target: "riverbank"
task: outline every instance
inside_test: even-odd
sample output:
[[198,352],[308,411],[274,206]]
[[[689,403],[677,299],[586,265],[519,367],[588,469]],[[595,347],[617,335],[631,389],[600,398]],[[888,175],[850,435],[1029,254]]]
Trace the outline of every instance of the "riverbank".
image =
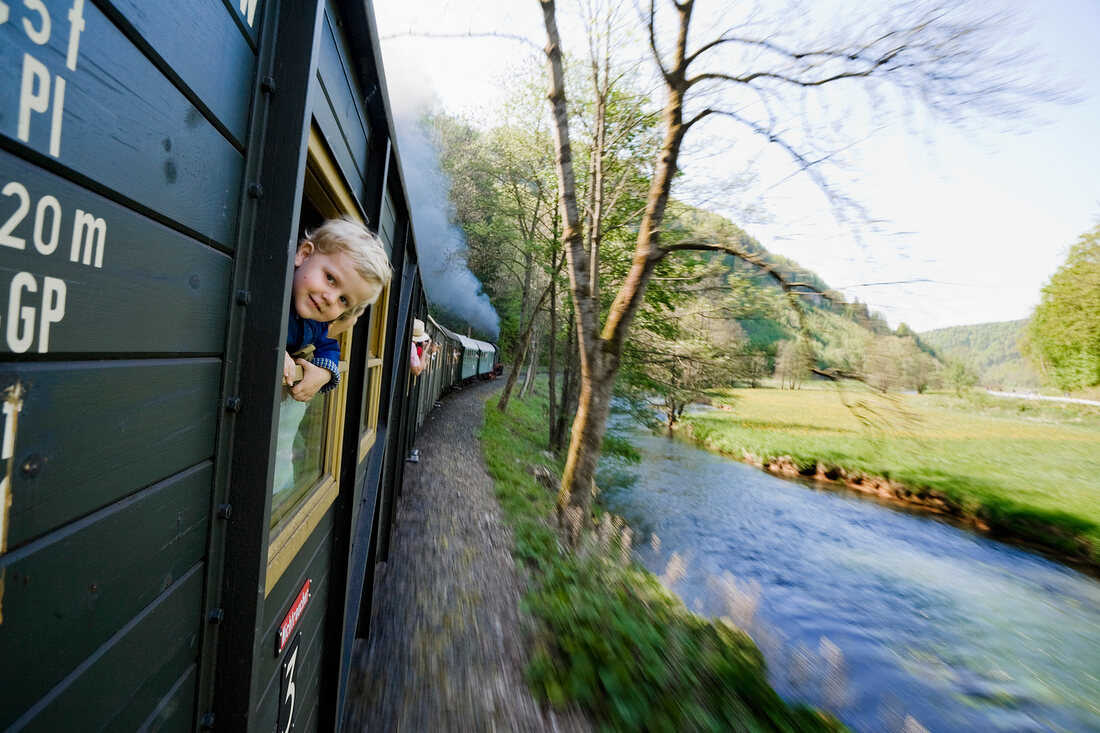
[[787,705],[767,682],[762,655],[750,638],[727,620],[711,620],[692,613],[650,573],[632,561],[632,531],[620,520],[605,513],[585,531],[580,547],[572,551],[561,546],[554,524],[555,478],[562,466],[546,450],[546,398],[539,393],[526,400],[513,400],[506,415],[498,412],[492,402],[487,406],[481,440],[488,470],[496,483],[498,499],[515,539],[513,552],[528,588],[522,604],[529,618],[534,651],[526,676],[537,697],[555,708],[576,706],[592,717],[601,730],[731,730],[841,731],[845,728],[831,716],[806,707]]
[[1100,443],[1100,409],[1087,406],[1012,401],[981,395],[884,395],[851,389],[756,390],[736,389],[714,394],[717,409],[686,417],[684,433],[703,446],[778,474],[838,485],[888,501],[940,514],[1006,541],[1029,546],[1096,575],[1100,574],[1100,458],[1092,447]]

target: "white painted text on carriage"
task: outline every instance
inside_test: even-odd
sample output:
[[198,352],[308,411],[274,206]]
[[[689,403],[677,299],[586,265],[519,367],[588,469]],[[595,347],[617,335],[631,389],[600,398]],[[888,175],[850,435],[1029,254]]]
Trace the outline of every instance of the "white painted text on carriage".
[[[59,74],[54,74],[44,62],[30,53],[23,54],[17,121],[17,138],[30,145],[33,128],[36,139],[44,133],[38,129],[48,127],[48,153],[58,159],[61,153],[61,140],[67,79]],[[47,46],[54,32],[54,20],[42,0],[23,0],[24,14],[20,24],[26,37],[35,45]],[[84,0],[74,0],[65,17],[68,21],[65,67],[71,71],[76,71],[81,35],[85,29]],[[0,25],[9,21],[12,7],[0,1]]]
[[48,353],[51,327],[64,318],[66,305],[67,287],[65,281],[55,277],[45,276],[40,279],[30,272],[18,272],[10,280],[6,312],[0,313],[0,324],[4,329],[7,347],[12,353],[24,353],[33,350],[39,353]]
[[259,0],[240,0],[240,11],[244,17],[248,25],[252,28],[254,21],[255,13]]
[[[49,43],[55,30],[54,17],[43,0],[22,0],[22,16],[19,24],[27,38],[37,45],[44,46]],[[60,32],[67,32],[67,42],[66,65],[71,70],[75,70],[80,38],[85,28],[84,10],[85,0],[73,0],[60,27],[64,29],[64,21],[68,20],[68,28]],[[12,9],[10,3],[0,0],[0,25],[6,24],[12,17]]]
[[[62,257],[80,266],[102,269],[107,247],[108,223],[104,218],[80,208],[67,208],[57,196],[48,193],[35,197],[21,181],[6,181],[0,188],[0,249],[31,250],[44,257]],[[0,279],[0,338],[11,353],[48,353],[51,331],[66,315],[68,288],[66,280],[39,272],[21,271],[13,274],[6,284]]]
[[28,249],[28,228],[35,251],[44,256],[52,255],[67,237],[69,244],[69,261],[102,269],[107,242],[108,225],[105,219],[77,207],[70,218],[58,198],[50,194],[41,195],[32,207],[32,197],[25,185],[18,181],[7,181],[0,190],[0,196],[10,199],[11,203],[0,200],[0,246],[20,250]]

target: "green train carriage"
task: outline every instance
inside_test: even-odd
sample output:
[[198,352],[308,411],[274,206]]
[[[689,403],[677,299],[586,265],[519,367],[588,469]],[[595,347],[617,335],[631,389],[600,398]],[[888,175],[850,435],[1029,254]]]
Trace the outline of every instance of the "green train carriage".
[[[447,382],[409,380],[407,343],[413,317],[429,318],[369,2],[285,0],[8,0],[0,3],[0,381],[3,414],[0,567],[0,730],[331,730],[339,727],[353,645],[368,634],[374,566],[384,555],[410,436]],[[280,382],[293,249],[305,229],[335,215],[353,216],[377,228],[395,267],[393,284],[341,341],[341,386],[310,406],[296,429],[286,430],[287,402]]]

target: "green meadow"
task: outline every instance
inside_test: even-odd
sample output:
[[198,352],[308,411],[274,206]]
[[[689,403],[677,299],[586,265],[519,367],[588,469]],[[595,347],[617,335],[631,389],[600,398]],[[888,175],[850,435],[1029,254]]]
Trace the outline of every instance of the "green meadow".
[[1094,568],[1100,567],[1100,407],[999,398],[979,393],[964,394],[886,395],[852,387],[815,386],[809,389],[731,389],[712,393],[713,404],[724,409],[705,411],[685,418],[685,433],[704,446],[741,459],[747,452],[766,462],[788,455],[799,468],[812,470],[818,463],[893,479],[919,494],[935,491],[953,503],[964,517],[983,521],[996,532],[1042,546],[1064,557],[1083,559]]

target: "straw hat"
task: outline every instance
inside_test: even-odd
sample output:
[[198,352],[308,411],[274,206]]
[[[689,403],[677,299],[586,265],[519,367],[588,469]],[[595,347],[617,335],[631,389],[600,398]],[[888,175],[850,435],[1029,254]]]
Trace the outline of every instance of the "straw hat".
[[419,319],[414,319],[413,324],[412,342],[418,343],[429,340],[429,337],[424,328],[424,323]]

